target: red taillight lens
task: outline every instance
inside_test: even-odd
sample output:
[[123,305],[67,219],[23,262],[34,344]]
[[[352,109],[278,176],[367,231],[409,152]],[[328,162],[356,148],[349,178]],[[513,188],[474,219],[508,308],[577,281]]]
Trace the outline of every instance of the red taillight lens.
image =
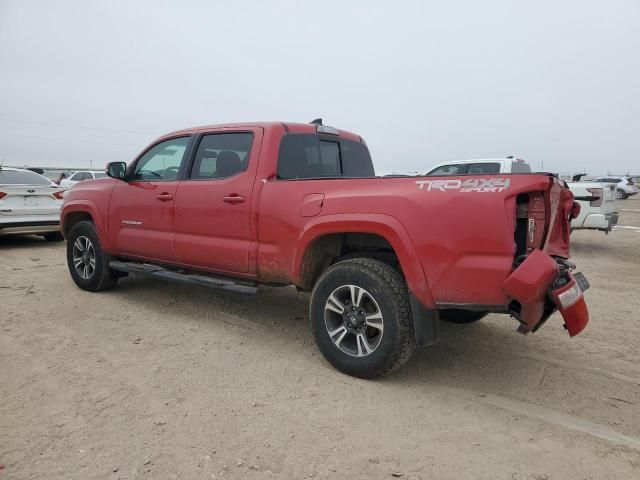
[[603,202],[603,189],[601,188],[588,188],[587,190],[592,196],[592,200],[590,200],[590,206],[595,206],[593,207],[601,206]]
[[60,191],[58,191],[53,194],[53,196],[57,199],[58,199],[62,200],[63,198],[64,190]]
[[551,297],[558,308],[565,322],[565,326],[571,337],[575,336],[585,328],[589,320],[589,316],[582,290],[573,275],[569,274],[570,280],[567,284],[551,292]]
[[7,194],[4,192],[0,192],[0,199],[4,198]]
[[575,304],[582,296],[582,292],[579,286],[573,279],[571,282],[564,287],[553,292],[557,303],[559,308],[567,308]]

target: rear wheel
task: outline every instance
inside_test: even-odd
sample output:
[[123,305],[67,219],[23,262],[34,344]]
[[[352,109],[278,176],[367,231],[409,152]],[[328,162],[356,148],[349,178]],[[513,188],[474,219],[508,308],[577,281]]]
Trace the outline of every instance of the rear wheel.
[[625,199],[628,197],[625,191],[621,189],[617,189],[616,192],[616,199]]
[[70,273],[77,286],[84,290],[93,291],[98,291],[110,289],[117,283],[119,277],[115,271],[109,268],[110,256],[102,250],[98,236],[93,223],[89,221],[82,221],[75,225],[68,236],[67,249],[67,262]]
[[439,313],[442,320],[453,323],[464,324],[472,323],[477,321],[485,317],[489,312],[483,312],[471,311],[459,309],[447,309],[445,310],[440,310]]
[[363,378],[375,378],[390,372],[407,361],[416,346],[406,285],[401,275],[391,267],[380,261],[368,258],[343,260],[333,265],[320,276],[312,292],[310,311],[313,335],[318,348],[329,363],[339,370],[350,375]]
[[46,241],[51,242],[60,242],[64,240],[64,238],[61,232],[51,232],[43,235]]

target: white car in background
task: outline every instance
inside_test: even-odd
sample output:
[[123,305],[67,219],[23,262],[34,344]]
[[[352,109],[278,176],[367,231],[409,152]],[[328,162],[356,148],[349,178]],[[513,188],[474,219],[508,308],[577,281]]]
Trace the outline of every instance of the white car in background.
[[15,234],[36,234],[43,235],[47,241],[62,241],[63,237],[60,231],[60,211],[64,190],[53,182],[40,174],[28,170],[12,168],[0,167],[0,236]]
[[579,215],[571,221],[570,226],[571,230],[587,229],[603,231],[608,234],[618,221],[619,215],[615,209],[616,189],[616,185],[611,183],[588,181],[580,182],[568,182],[569,187],[574,196],[574,200],[578,202],[581,207]]
[[605,177],[599,177],[593,180],[595,182],[603,182],[612,183],[616,184],[616,199],[625,199],[638,193],[638,189],[635,183],[631,177],[627,176],[607,176]]
[[59,185],[67,190],[80,181],[89,180],[97,178],[103,178],[108,175],[103,171],[83,170],[85,171],[78,171],[72,172],[69,178],[62,179]]
[[471,175],[505,173],[531,173],[531,167],[525,160],[509,157],[505,158],[480,159],[458,160],[440,163],[434,166],[431,170],[424,174],[428,176],[437,176],[460,175],[467,174]]

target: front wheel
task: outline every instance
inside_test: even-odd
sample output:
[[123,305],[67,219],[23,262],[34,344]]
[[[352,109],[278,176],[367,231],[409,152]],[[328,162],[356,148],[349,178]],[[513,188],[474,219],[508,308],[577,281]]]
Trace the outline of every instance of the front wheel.
[[415,347],[415,339],[406,284],[399,273],[381,261],[368,258],[358,258],[338,262],[325,271],[318,280],[311,295],[310,315],[315,342],[326,360],[339,370],[350,375],[363,378],[379,377],[399,367],[409,359]]
[[81,221],[72,228],[67,240],[67,258],[68,268],[73,280],[80,289],[91,291],[98,291],[110,289],[117,283],[119,277],[115,271],[110,268],[108,264],[110,256],[102,250],[94,224],[89,221]]

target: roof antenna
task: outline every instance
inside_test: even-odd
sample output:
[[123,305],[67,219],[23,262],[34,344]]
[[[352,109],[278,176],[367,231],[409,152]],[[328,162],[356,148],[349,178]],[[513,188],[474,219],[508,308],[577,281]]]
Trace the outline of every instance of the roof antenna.
[[323,125],[322,120],[322,118],[316,118],[310,122],[310,124]]

